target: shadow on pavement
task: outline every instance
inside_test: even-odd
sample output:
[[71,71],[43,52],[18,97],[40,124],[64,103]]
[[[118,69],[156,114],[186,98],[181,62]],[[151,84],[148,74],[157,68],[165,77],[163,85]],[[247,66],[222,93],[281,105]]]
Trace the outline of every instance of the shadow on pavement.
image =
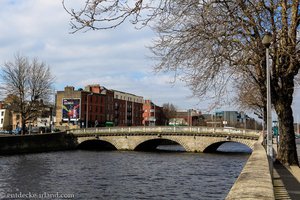
[[277,161],[275,162],[274,163],[274,173],[273,180],[275,195],[275,199],[285,199],[300,200],[300,184],[298,181],[288,169],[279,162]]

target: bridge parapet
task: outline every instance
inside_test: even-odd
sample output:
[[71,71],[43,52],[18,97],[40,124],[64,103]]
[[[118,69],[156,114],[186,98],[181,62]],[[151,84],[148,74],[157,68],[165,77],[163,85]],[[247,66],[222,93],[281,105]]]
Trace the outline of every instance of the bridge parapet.
[[177,143],[185,148],[186,151],[193,152],[205,152],[215,151],[219,146],[225,142],[238,142],[244,144],[252,149],[255,142],[258,140],[259,136],[257,132],[253,131],[238,129],[223,129],[221,128],[215,129],[207,127],[125,127],[120,127],[114,128],[93,128],[85,129],[69,130],[68,132],[76,137],[79,144],[86,141],[93,140],[100,140],[105,141],[113,145],[119,150],[133,150],[141,144],[145,144],[148,142],[155,142],[151,146],[159,145],[159,142],[168,140]]
[[191,133],[195,134],[198,133],[221,134],[233,135],[254,136],[259,137],[260,133],[259,131],[244,129],[222,128],[200,127],[182,127],[172,126],[174,127],[168,126],[159,126],[151,127],[144,126],[140,127],[106,127],[98,128],[78,129],[74,129],[66,131],[69,133],[78,134],[92,134],[101,133],[105,134],[114,133],[126,133],[124,134],[133,133],[141,133],[139,134],[146,133],[182,133],[186,134]]

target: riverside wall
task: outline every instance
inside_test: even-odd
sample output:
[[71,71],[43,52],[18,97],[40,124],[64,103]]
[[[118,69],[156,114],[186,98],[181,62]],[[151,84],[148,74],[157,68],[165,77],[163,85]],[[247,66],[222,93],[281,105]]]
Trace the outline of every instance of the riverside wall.
[[254,148],[252,153],[243,169],[241,173],[232,187],[225,200],[255,199],[258,200],[273,200],[275,199],[271,173],[270,174],[270,170],[268,158],[265,150],[262,144],[262,138],[261,136],[257,143],[254,144]]
[[0,137],[0,155],[20,154],[23,153],[34,153],[51,151],[68,150],[75,149],[77,144],[76,143],[73,135],[64,133],[45,133],[47,134],[25,135],[21,135],[13,136],[9,135]]

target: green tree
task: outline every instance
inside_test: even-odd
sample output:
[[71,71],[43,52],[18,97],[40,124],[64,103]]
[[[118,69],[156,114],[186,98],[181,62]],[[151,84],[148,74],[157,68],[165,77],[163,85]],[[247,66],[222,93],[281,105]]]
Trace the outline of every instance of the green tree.
[[16,55],[14,62],[5,62],[1,69],[1,83],[0,90],[3,94],[7,96],[6,102],[11,110],[20,114],[22,125],[22,132],[26,131],[25,130],[26,123],[36,119],[41,113],[44,109],[44,102],[48,101],[53,90],[52,86],[54,78],[51,73],[49,67],[44,63],[34,59],[30,62],[28,58],[20,55]]
[[266,63],[265,48],[261,41],[267,29],[272,35],[272,43],[270,47],[271,65],[271,81],[272,103],[278,116],[281,139],[277,157],[282,163],[299,165],[297,155],[293,122],[293,114],[291,106],[293,100],[294,86],[294,79],[299,70],[299,50],[298,45],[299,39],[298,35],[299,23],[299,1],[269,0],[206,1],[186,0],[149,0],[123,1],[116,0],[112,1],[87,0],[80,11],[68,9],[64,0],[64,7],[72,17],[71,21],[73,32],[80,30],[98,30],[116,27],[125,21],[129,21],[135,24],[148,25],[156,31],[159,36],[151,48],[154,55],[159,61],[155,68],[159,71],[172,71],[186,81],[196,96],[202,96],[214,90],[217,99],[226,95],[226,85],[241,83],[241,78],[251,80],[260,94],[264,112],[266,107]]

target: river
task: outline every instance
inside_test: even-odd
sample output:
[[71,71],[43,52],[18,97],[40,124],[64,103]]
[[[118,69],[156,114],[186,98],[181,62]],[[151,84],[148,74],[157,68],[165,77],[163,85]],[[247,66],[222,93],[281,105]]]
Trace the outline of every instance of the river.
[[241,171],[249,156],[249,150],[246,146],[235,143],[226,143],[218,149],[222,151],[237,151],[245,153],[217,153],[213,154],[205,153],[193,153],[181,152],[180,148],[173,152],[146,152],[124,151],[88,151],[80,150],[6,156],[0,156],[0,198],[5,199],[34,199],[42,198],[47,199],[61,199],[69,197],[73,199],[91,200],[95,199],[112,200],[132,200],[136,199],[169,200],[175,199],[182,200],[186,199],[205,200],[209,200],[224,199]]

